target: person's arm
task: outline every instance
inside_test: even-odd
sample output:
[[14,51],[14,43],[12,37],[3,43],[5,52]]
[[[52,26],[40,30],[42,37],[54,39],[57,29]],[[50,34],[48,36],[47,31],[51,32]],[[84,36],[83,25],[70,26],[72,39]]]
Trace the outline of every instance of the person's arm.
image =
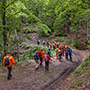
[[5,67],[5,62],[4,64],[5,60],[5,56],[3,60],[3,64]]
[[16,64],[13,57],[10,58],[12,58],[12,62],[15,66]]

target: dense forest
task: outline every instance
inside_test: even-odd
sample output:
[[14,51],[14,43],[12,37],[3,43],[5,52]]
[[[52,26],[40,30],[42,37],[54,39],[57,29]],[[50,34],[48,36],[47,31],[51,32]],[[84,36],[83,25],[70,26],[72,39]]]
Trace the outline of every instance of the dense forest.
[[[70,36],[70,38],[73,38],[72,42],[74,47],[76,48],[85,47],[85,49],[89,48],[90,49],[90,11],[90,1],[88,0],[0,0],[0,37],[1,35],[0,42],[1,56],[5,54],[7,50],[13,50],[15,45],[17,47],[17,51],[20,44],[23,41],[19,37],[20,32],[22,33],[20,34],[31,32],[37,32],[40,36],[47,37],[48,37],[53,34],[56,36],[60,36],[61,37],[66,36],[64,37]],[[36,27],[36,29],[30,28],[27,27],[30,26]]]

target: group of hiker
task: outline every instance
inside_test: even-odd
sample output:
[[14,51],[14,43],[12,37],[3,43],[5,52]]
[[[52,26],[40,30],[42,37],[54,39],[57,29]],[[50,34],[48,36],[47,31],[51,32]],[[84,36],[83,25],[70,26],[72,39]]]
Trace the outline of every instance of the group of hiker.
[[[49,42],[48,41],[46,42],[44,41],[42,42],[43,46],[46,46],[47,48],[53,49],[56,52],[56,56],[59,58],[60,61],[61,61],[63,55],[64,56],[65,55],[66,60],[68,60],[70,58],[70,61],[72,61],[72,49],[67,44],[64,44],[64,45],[62,43],[58,43],[54,41],[53,43]],[[37,40],[37,45],[40,45],[40,41],[39,40]],[[38,41],[39,41],[39,44],[38,44]],[[69,56],[69,58],[68,57]]]
[[40,50],[35,52],[33,56],[36,63],[36,69],[39,69],[39,66],[42,66],[43,61],[45,61],[45,70],[49,70],[49,63],[51,59],[51,50],[49,48],[48,50],[44,55],[42,49],[40,49]]
[[[72,50],[68,45],[64,45],[60,43],[53,42],[53,43],[43,41],[43,46],[47,46],[48,50],[48,51],[44,53],[46,54],[43,54],[43,50],[41,48],[39,51],[35,51],[34,55],[33,56],[36,63],[36,67],[35,67],[37,71],[41,65],[42,67],[42,65],[45,60],[45,71],[48,71],[49,69],[49,64],[51,59],[52,62],[51,55],[52,57],[51,49],[55,51],[56,53],[57,59],[58,57],[61,62],[62,60],[62,56],[65,56],[66,60],[68,60],[68,55],[71,62],[72,60]],[[14,64],[16,64],[12,55],[11,54],[10,50],[6,55],[3,60],[3,64],[6,68],[7,66],[8,72],[7,78],[9,81],[12,76],[11,72],[12,70],[12,64],[16,65]],[[37,44],[40,45],[40,40],[37,40]]]

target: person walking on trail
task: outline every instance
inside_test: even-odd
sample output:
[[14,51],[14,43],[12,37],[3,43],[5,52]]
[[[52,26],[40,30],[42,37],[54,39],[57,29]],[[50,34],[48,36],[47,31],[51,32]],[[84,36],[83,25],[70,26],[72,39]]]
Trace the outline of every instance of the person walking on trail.
[[49,42],[47,40],[47,48],[49,48]]
[[37,45],[40,45],[40,40],[37,40]]
[[52,48],[52,43],[50,43],[50,48]]
[[55,44],[53,42],[53,49],[55,52]]
[[48,54],[51,58],[51,51],[52,50],[48,49]]
[[58,52],[59,58],[60,63],[61,61],[62,57],[61,59],[62,52],[59,48]]
[[64,54],[65,48],[63,44],[61,48],[62,50],[62,54],[64,57]]
[[43,52],[41,48],[38,53],[40,60],[40,65],[42,65],[43,59]]
[[33,56],[34,59],[36,63],[36,71],[38,69],[40,64],[39,61],[39,56],[37,51],[36,51]]
[[6,68],[7,66],[8,72],[7,80],[8,79],[9,81],[12,76],[11,72],[12,70],[12,64],[16,65],[14,64],[16,64],[12,55],[11,56],[11,52],[8,52],[6,56],[5,56],[3,60],[3,64]]
[[55,49],[57,48],[57,43],[55,42],[54,41]]
[[45,41],[43,41],[43,46],[45,46]]
[[59,43],[57,43],[57,48],[59,48]]
[[65,56],[68,61],[68,47],[66,47],[65,50]]
[[48,51],[44,56],[45,66],[45,70],[47,70],[48,72],[49,68],[49,64],[50,56],[48,55]]
[[57,48],[55,49],[56,55],[56,57],[60,56],[58,54],[59,48]]
[[69,48],[68,53],[69,53],[70,61],[72,61],[72,50],[73,49]]

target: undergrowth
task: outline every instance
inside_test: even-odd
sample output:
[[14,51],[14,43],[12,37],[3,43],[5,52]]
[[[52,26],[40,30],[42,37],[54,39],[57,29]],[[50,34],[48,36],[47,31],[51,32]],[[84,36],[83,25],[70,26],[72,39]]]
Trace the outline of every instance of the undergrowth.
[[[70,88],[75,88],[75,86],[84,86],[84,84],[88,85],[88,83],[90,83],[90,80],[88,78],[90,76],[90,58],[88,56],[78,68],[77,67],[72,78],[71,78],[68,81],[70,81]],[[87,78],[82,78],[85,77],[87,75]],[[87,80],[87,83],[85,81]],[[88,79],[88,80],[87,79]]]

